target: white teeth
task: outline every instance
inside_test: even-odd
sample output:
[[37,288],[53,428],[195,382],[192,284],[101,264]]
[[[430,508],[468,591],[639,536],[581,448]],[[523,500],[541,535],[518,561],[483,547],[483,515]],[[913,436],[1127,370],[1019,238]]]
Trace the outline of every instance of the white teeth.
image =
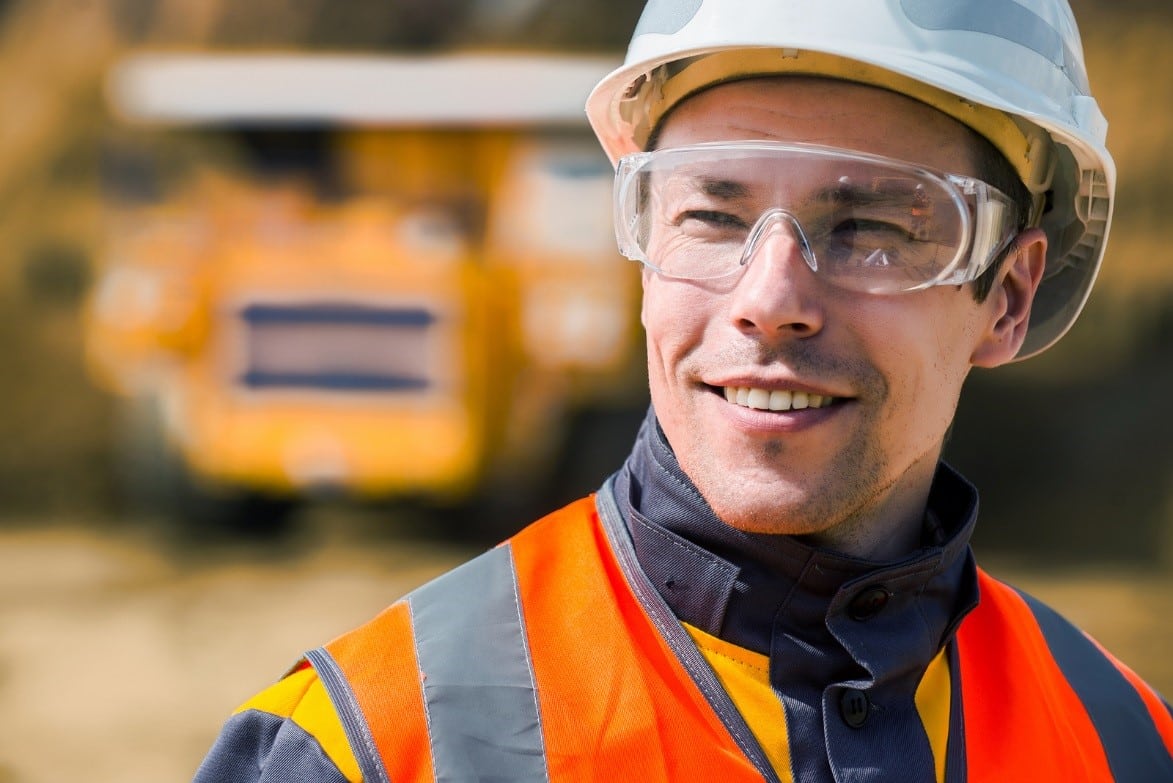
[[829,405],[834,401],[833,397],[807,393],[799,391],[775,390],[771,391],[759,388],[743,387],[724,387],[724,394],[727,401],[741,406],[761,410],[779,411],[798,410],[809,408],[816,409]]
[[766,410],[770,408],[770,392],[762,389],[750,389],[747,394],[746,405],[752,408]]

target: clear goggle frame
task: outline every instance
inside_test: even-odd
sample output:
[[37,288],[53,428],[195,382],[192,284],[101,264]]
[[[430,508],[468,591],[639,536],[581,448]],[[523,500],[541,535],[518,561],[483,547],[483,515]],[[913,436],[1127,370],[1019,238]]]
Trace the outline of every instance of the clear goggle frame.
[[667,277],[707,281],[739,273],[780,232],[790,240],[813,272],[834,285],[855,291],[884,294],[910,292],[938,285],[960,285],[978,278],[1003,251],[1018,231],[1017,209],[1011,199],[995,188],[973,177],[941,173],[891,158],[818,145],[760,141],[706,143],[631,154],[618,161],[615,184],[615,229],[620,253]]

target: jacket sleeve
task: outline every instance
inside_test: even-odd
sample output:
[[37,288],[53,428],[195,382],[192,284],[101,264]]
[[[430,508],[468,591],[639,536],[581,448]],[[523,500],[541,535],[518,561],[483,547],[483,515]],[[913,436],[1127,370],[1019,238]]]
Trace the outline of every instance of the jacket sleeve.
[[361,783],[362,777],[339,720],[321,684],[311,668],[295,672],[244,704],[230,717],[195,775],[194,783]]

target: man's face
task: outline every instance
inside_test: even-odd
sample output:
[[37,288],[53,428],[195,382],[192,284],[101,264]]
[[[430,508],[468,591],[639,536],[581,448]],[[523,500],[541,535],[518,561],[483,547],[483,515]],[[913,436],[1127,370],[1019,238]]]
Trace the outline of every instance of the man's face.
[[[977,303],[967,287],[939,286],[911,293],[880,295],[836,289],[809,269],[789,231],[774,231],[739,275],[709,282],[672,279],[645,270],[642,319],[647,333],[651,397],[665,434],[684,469],[722,521],[747,531],[811,535],[815,541],[849,551],[880,554],[898,532],[918,528],[929,486],[964,378],[989,336],[999,305]],[[819,79],[781,78],[736,82],[712,88],[681,103],[663,124],[659,149],[713,141],[766,140],[813,143],[887,156],[954,173],[978,176],[974,137],[964,126],[920,103],[880,89]],[[790,411],[763,410],[738,403],[730,389],[754,389],[754,400],[775,391],[831,402]]]

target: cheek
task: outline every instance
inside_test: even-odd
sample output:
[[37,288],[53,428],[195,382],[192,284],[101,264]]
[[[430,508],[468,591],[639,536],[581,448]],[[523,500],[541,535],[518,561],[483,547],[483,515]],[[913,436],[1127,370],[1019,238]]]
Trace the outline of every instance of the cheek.
[[701,349],[714,305],[711,296],[705,296],[693,286],[682,281],[657,279],[645,280],[642,319],[646,334],[649,386],[653,403],[665,427],[670,428],[673,415],[686,416],[685,409],[691,405],[690,358]]
[[649,308],[649,288],[652,283],[650,271],[645,266],[641,273],[642,294],[640,316],[640,320],[645,332],[648,330],[649,320],[648,314]]
[[869,313],[859,313],[858,334],[868,334],[867,352],[887,381],[890,397],[884,418],[889,425],[899,428],[906,436],[915,431],[924,435],[946,429],[955,409],[961,383],[968,367],[962,332],[948,326],[957,315],[939,312],[936,308],[911,310],[905,306],[869,308]]
[[713,318],[713,297],[704,293],[691,284],[679,281],[645,277],[641,316],[641,321],[646,332],[650,349],[659,348],[655,353],[666,354],[675,353],[700,340],[707,325]]
[[901,407],[906,417],[904,425],[919,433],[921,438],[934,442],[943,438],[955,414],[962,386],[968,372],[972,346],[970,328],[957,312],[930,310],[923,318],[905,319],[900,326],[902,353],[894,357],[890,370],[901,375],[903,403]]

